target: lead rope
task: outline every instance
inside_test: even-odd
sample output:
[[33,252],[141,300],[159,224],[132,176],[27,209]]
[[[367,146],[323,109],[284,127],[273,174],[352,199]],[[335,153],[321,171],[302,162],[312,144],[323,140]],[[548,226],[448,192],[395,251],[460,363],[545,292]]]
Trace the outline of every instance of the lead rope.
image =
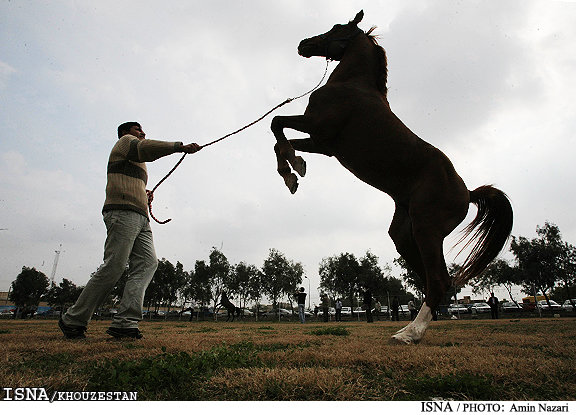
[[[289,98],[274,107],[254,121],[234,131],[204,145],[200,146],[200,149],[215,144],[252,126],[262,120],[271,113],[283,106],[293,101],[304,97],[310,94],[320,87],[326,76],[330,59],[327,59],[324,73],[320,81],[315,87],[301,95],[291,98]],[[163,221],[158,220],[152,213],[152,205],[153,195],[155,191],[176,169],[182,162],[188,153],[184,153],[179,160],[174,166],[154,187],[151,191],[147,191],[149,212],[151,217],[159,224],[165,224],[171,221],[171,218]]]

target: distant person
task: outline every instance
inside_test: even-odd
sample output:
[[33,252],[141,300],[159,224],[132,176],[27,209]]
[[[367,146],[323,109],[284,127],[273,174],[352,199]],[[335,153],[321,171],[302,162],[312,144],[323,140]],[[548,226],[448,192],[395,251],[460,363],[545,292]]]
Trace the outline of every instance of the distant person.
[[379,299],[375,299],[374,312],[374,318],[375,316],[376,320],[380,320],[381,307],[381,303],[377,300]]
[[148,205],[153,196],[146,188],[148,175],[145,162],[150,162],[177,152],[194,153],[202,148],[194,143],[185,145],[181,142],[170,142],[146,139],[140,123],[128,122],[118,126],[118,140],[111,151],[107,167],[107,176],[106,197],[102,212],[107,231],[107,236],[104,248],[104,262],[91,277],[76,302],[59,320],[59,326],[65,337],[69,339],[85,338],[86,328],[96,309],[101,305],[122,275],[128,265],[128,277],[118,309],[106,333],[116,338],[143,338],[137,324],[142,320],[144,294],[158,266],[148,215]]
[[372,323],[373,322],[372,309],[372,296],[370,290],[369,291],[368,289],[364,291],[363,298],[363,304],[365,308],[366,312],[366,318],[368,323]]
[[305,288],[301,287],[299,291],[296,294],[298,305],[298,309],[300,321],[302,324],[305,323],[305,306],[306,298],[307,294],[305,292]]
[[392,321],[399,321],[399,301],[397,296],[394,296],[392,301],[391,308],[392,317]]
[[314,315],[316,319],[317,319],[319,311],[319,306],[315,304],[314,309]]
[[488,305],[490,306],[491,310],[491,318],[494,319],[498,319],[498,313],[499,301],[497,297],[496,298],[494,294],[492,291],[491,296],[488,300]]
[[321,298],[321,302],[323,315],[323,320],[324,322],[328,322],[329,320],[329,313],[328,315],[329,307],[329,299],[327,294],[323,294]]
[[341,320],[342,306],[342,302],[340,298],[339,297],[336,301],[335,306],[335,320],[338,321],[343,321]]
[[413,320],[415,319],[417,313],[417,309],[413,300],[410,300],[408,303],[408,309],[410,313],[410,319]]

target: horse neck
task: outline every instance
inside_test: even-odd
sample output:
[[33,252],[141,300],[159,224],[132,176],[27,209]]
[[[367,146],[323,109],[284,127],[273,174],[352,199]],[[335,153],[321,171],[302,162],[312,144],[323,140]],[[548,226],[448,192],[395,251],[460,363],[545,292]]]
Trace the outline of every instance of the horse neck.
[[378,81],[380,64],[376,48],[372,41],[365,34],[361,34],[354,38],[348,46],[340,62],[334,70],[327,82],[356,82],[371,87],[377,87]]

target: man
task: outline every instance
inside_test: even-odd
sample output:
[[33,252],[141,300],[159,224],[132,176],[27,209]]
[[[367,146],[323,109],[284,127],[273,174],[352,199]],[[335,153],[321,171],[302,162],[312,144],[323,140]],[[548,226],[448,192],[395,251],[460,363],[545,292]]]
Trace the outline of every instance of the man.
[[495,297],[494,293],[491,293],[491,297],[488,299],[488,303],[491,309],[491,318],[494,319],[498,319],[498,309],[499,301],[497,297]]
[[364,291],[363,296],[363,303],[366,313],[366,318],[368,323],[372,323],[373,322],[372,311],[372,296],[370,290],[368,290],[368,289]]
[[342,307],[342,302],[340,298],[339,297],[336,301],[335,306],[335,320],[338,321],[342,321],[341,317]]
[[304,287],[301,287],[299,291],[296,294],[298,304],[298,308],[300,321],[301,323],[305,323],[305,302],[307,294],[306,295]]
[[328,295],[324,293],[324,294],[321,295],[321,300],[323,316],[323,321],[328,323],[329,319],[329,300]]
[[374,311],[374,315],[377,320],[380,320],[381,304],[378,299],[375,299]]
[[410,313],[410,318],[412,322],[415,318],[417,314],[417,310],[414,301],[411,299],[408,303],[408,309]]
[[202,148],[196,143],[184,145],[180,142],[169,142],[146,139],[140,123],[128,122],[118,126],[118,141],[111,150],[107,170],[106,198],[102,212],[107,231],[103,263],[91,277],[76,302],[59,320],[59,326],[65,337],[71,339],[84,338],[87,325],[96,309],[102,304],[128,265],[128,276],[121,301],[107,333],[116,338],[143,338],[137,326],[142,317],[144,293],[154,274],[158,265],[148,215],[148,199],[153,197],[146,189],[147,171],[145,163],[177,152],[194,153]]
[[392,321],[399,321],[399,301],[397,296],[394,296],[393,298],[391,307],[392,311]]

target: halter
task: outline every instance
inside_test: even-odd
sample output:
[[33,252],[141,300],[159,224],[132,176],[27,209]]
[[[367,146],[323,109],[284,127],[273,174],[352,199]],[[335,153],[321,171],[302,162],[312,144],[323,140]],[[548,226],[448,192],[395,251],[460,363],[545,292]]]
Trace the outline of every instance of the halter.
[[[330,59],[331,58],[326,58],[327,60],[325,69],[322,78],[315,87],[301,95],[291,98],[289,98],[274,107],[254,121],[234,131],[204,145],[200,146],[200,149],[217,143],[250,127],[254,125],[262,120],[271,113],[283,106],[293,101],[304,97],[310,94],[319,88],[326,76]],[[154,191],[171,175],[182,162],[188,153],[184,153],[180,159],[168,173],[156,184],[152,190],[147,192],[148,198],[148,207],[150,215],[158,224],[165,224],[171,221],[171,218],[163,221],[158,220],[152,213],[152,200]]]
[[[364,33],[361,29],[357,27],[355,32],[353,32],[350,36],[346,37],[341,37],[333,39],[329,39],[326,43],[325,52],[326,59],[334,60],[338,60],[340,59],[333,58],[328,56],[329,52],[330,45],[335,42],[344,42],[348,43],[361,33]],[[323,40],[329,37],[327,36],[329,35],[324,34],[318,36]],[[345,50],[347,45],[343,45],[343,50]]]

